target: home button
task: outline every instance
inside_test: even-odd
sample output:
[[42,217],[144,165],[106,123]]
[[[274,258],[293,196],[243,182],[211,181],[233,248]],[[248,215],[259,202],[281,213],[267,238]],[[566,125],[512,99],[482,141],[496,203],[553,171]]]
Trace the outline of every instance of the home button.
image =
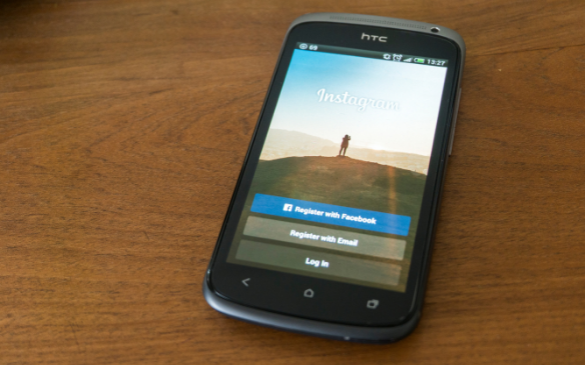
[[309,298],[313,298],[315,293],[314,292],[312,289],[308,289],[304,291],[304,297]]
[[370,299],[372,300],[368,300],[366,304],[367,308],[371,309],[375,309],[377,308],[379,304],[379,300],[375,299]]

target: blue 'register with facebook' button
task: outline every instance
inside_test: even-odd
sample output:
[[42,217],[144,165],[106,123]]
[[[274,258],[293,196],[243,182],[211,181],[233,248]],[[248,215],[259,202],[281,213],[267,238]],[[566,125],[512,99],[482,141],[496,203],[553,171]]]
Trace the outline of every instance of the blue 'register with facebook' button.
[[380,212],[346,207],[320,203],[294,199],[262,194],[255,195],[251,210],[252,212],[316,222],[360,229],[404,236],[408,235],[411,219],[411,217]]

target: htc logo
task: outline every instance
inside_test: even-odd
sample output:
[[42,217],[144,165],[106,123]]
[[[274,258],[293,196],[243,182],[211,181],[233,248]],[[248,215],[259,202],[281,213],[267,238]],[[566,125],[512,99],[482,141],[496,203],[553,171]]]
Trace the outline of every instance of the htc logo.
[[386,43],[387,41],[387,37],[385,36],[370,35],[363,33],[362,34],[361,39],[364,40],[364,39],[367,40],[377,41]]

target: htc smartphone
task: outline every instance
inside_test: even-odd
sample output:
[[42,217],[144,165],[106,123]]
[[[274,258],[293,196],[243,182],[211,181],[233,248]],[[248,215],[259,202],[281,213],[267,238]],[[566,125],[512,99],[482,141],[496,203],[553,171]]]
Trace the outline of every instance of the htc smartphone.
[[390,342],[404,337],[414,329],[420,318],[442,185],[453,138],[465,49],[463,40],[456,32],[441,26],[400,19],[350,14],[319,13],[302,16],[293,22],[286,36],[270,87],[204,282],[204,294],[208,303],[218,311],[234,318],[284,330],[343,340],[367,342]]

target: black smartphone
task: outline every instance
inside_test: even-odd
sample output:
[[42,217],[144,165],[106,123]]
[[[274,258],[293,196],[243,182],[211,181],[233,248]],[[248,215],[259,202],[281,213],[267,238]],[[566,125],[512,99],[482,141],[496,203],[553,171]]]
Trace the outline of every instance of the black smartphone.
[[458,33],[441,26],[400,19],[352,14],[316,13],[299,17],[290,26],[231,202],[204,283],[204,297],[213,308],[231,317],[275,328],[336,339],[366,342],[391,342],[406,336],[414,329],[420,318],[443,180],[453,139],[465,50],[464,42]]

